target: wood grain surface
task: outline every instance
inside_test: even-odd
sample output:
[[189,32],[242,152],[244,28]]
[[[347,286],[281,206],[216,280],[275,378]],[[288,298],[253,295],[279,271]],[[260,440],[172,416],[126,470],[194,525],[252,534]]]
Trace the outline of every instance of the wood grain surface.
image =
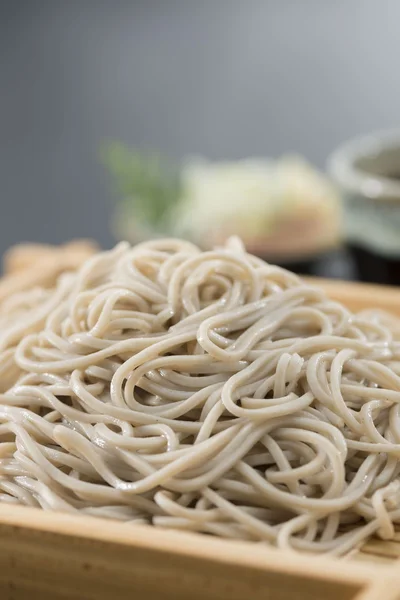
[[202,535],[153,529],[149,526],[133,526],[96,518],[44,512],[37,509],[3,505],[0,509],[0,598],[20,600],[29,592],[29,597],[44,600],[69,599],[149,598],[175,600],[199,600],[203,598],[219,600],[307,600],[323,598],[327,600],[363,600],[362,594],[381,581],[393,577],[392,569],[379,565],[371,569],[367,566],[278,551],[258,544],[223,540]]
[[323,279],[307,277],[305,280],[324,289],[331,299],[338,301],[344,304],[351,310],[356,312],[368,309],[378,308],[389,312],[400,317],[400,289],[395,287],[336,280]]

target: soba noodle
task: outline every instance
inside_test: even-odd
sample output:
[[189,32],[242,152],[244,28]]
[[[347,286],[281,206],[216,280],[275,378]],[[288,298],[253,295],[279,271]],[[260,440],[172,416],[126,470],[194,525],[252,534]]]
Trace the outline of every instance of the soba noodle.
[[78,272],[61,275],[55,290],[36,289],[6,299],[0,309],[0,501],[198,532],[265,543],[306,551],[345,554],[374,533],[387,540],[394,535],[394,524],[400,521],[400,358],[399,325],[380,313],[356,315],[290,273],[247,254],[236,239],[223,248],[204,253],[188,242],[164,239],[132,247],[125,243],[89,259]]

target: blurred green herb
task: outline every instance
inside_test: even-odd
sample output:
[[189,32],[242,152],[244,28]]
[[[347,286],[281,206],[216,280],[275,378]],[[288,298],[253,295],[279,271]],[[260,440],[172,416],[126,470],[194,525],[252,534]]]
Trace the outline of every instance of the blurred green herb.
[[157,154],[145,154],[130,148],[119,142],[114,142],[103,147],[101,154],[103,162],[113,178],[115,191],[123,204],[123,208],[130,212],[134,217],[157,229],[162,228],[166,221],[173,205],[178,202],[180,195],[180,179],[178,169],[164,158]]

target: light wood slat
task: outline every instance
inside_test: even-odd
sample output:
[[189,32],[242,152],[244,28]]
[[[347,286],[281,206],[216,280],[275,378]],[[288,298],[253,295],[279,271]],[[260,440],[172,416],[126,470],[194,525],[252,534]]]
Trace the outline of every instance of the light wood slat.
[[365,553],[361,550],[356,553],[345,559],[346,560],[355,561],[358,563],[366,563],[370,565],[372,562],[375,566],[377,564],[389,566],[395,562],[398,558],[398,556],[395,557],[391,556],[384,556],[377,554]]
[[400,289],[395,287],[377,285],[325,279],[305,277],[305,280],[324,289],[329,297],[344,304],[353,311],[359,311],[372,308],[379,308],[387,311],[393,314],[400,316]]
[[388,578],[378,580],[366,589],[362,591],[356,596],[355,600],[400,600],[400,580],[398,574],[394,574]]
[[372,539],[363,546],[362,552],[366,554],[378,555],[380,556],[397,558],[400,557],[400,543],[393,541],[386,541],[378,539]]
[[63,246],[58,247],[41,245],[23,245],[12,248],[4,259],[5,276],[0,279],[0,302],[15,293],[21,293],[36,286],[50,287],[54,285],[58,277],[64,272],[76,269],[98,249],[94,243],[86,242],[72,242]]
[[[361,565],[302,555],[291,552],[285,553],[257,544],[227,541],[200,535],[154,529],[144,526],[130,526],[106,520],[46,512],[24,507],[2,505],[0,509],[0,599],[15,600],[31,589],[42,600],[63,598],[97,600],[117,599],[126,597],[147,598],[166,600],[200,600],[206,598],[212,600],[316,600],[322,597],[326,600],[351,600],[375,581],[375,573]],[[383,567],[378,570],[380,577],[389,577],[390,571]]]

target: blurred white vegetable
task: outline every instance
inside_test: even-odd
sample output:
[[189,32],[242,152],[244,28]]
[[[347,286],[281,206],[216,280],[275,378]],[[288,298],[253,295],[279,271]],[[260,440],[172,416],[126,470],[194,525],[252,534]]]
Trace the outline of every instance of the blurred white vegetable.
[[250,251],[273,260],[293,260],[328,250],[339,243],[341,232],[341,208],[339,199],[329,181],[299,157],[285,157],[279,160],[253,159],[231,162],[208,162],[204,160],[192,160],[179,169],[157,155],[145,155],[117,143],[109,146],[104,154],[104,159],[113,176],[120,200],[117,208],[115,221],[118,236],[135,242],[155,236],[176,235],[189,238],[206,248],[222,243],[230,236],[235,234],[241,237]]
[[314,253],[328,249],[339,243],[341,228],[341,208],[339,198],[330,183],[303,160],[296,157],[288,157],[277,161],[252,159],[234,162],[215,163],[200,161],[188,163],[182,170],[181,179],[182,199],[174,208],[175,233],[187,236],[206,246],[218,243],[231,234],[238,234],[251,249],[266,256],[289,257]]

